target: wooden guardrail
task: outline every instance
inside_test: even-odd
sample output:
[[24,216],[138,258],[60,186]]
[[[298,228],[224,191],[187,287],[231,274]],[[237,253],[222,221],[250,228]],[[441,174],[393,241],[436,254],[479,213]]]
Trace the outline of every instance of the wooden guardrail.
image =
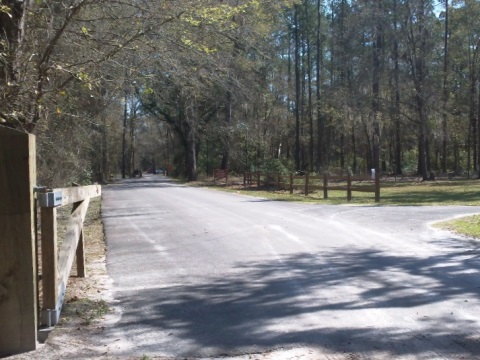
[[[42,305],[42,324],[49,327],[58,323],[65,295],[68,280],[75,256],[77,260],[77,272],[79,277],[86,277],[83,230],[83,224],[88,209],[90,198],[101,196],[101,185],[95,185],[91,186],[64,188],[50,190],[42,189],[38,191],[37,197],[41,212],[41,233],[42,267],[43,298]],[[62,206],[73,205],[67,227],[67,231],[59,249],[57,235],[57,208]]]
[[318,190],[323,191],[323,197],[327,200],[329,190],[335,190],[346,191],[347,200],[351,202],[352,196],[352,192],[371,192],[375,194],[375,201],[380,202],[380,179],[377,171],[373,180],[370,176],[355,176],[351,175],[343,176],[333,176],[326,174],[322,176],[312,176],[307,173],[304,175],[254,172],[244,172],[244,186],[251,186],[255,185],[258,187],[262,186],[273,187],[280,190],[288,190],[292,194],[295,189],[302,190],[306,196],[313,190]]

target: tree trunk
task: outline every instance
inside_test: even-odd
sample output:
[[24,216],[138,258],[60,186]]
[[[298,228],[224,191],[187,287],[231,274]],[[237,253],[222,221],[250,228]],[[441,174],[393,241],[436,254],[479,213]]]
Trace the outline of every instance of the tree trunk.
[[353,157],[352,168],[352,172],[355,174],[357,171],[357,166],[356,141],[355,131],[355,127],[356,126],[352,125],[352,147]]
[[427,50],[426,45],[427,37],[425,15],[426,11],[425,0],[420,0],[418,13],[419,43],[418,56],[414,59],[415,67],[415,77],[414,81],[415,85],[415,98],[419,120],[419,154],[418,173],[422,176],[423,180],[428,180],[427,155],[427,138],[428,134],[427,123],[425,99],[425,89],[424,89],[426,78],[426,60]]
[[224,134],[224,138],[222,158],[220,166],[221,169],[228,169],[229,165],[230,149],[230,137],[228,131],[230,127],[232,119],[233,101],[233,95],[230,89],[229,91],[228,89],[227,94],[225,113],[225,124],[227,132]]
[[19,56],[18,52],[23,41],[24,31],[24,21],[27,9],[29,5],[29,1],[9,0],[3,0],[2,5],[11,10],[8,13],[4,12],[0,12],[0,39],[5,41],[4,42],[0,41],[0,53],[8,55],[4,57],[6,61],[0,62],[0,84],[2,87],[8,82],[14,83],[16,79],[16,72],[15,70]]
[[299,20],[298,16],[299,10],[299,6],[295,4],[294,11],[294,21],[295,61],[295,97],[296,101],[295,112],[295,162],[296,170],[300,170],[301,166],[301,162],[300,135],[300,116],[301,96],[300,81],[301,83],[300,74],[300,47],[299,24]]
[[443,105],[442,128],[443,132],[442,147],[442,161],[441,166],[443,174],[447,172],[447,152],[448,130],[447,114],[448,100],[448,89],[447,85],[448,77],[448,50],[449,14],[449,5],[448,0],[445,0],[445,18],[444,41],[444,53],[443,76],[443,95],[442,99]]
[[477,121],[475,113],[476,109],[475,110],[476,104],[475,106],[476,96],[476,79],[475,75],[473,71],[474,65],[472,67],[470,78],[469,103],[469,115],[471,132],[470,141],[470,146],[473,153],[472,157],[473,161],[473,166],[474,170],[477,170],[478,157],[477,156],[477,131],[478,133],[477,125]]
[[127,125],[128,107],[128,103],[127,105],[128,100],[127,93],[125,93],[125,97],[124,99],[125,103],[124,106],[124,110],[122,138],[122,164],[121,168],[122,178],[125,179],[126,177],[126,133]]
[[[6,123],[6,125],[21,129],[29,132],[33,132],[33,127],[26,126],[28,121],[18,108],[20,100],[19,97],[20,86],[18,76],[18,71],[23,64],[21,64],[22,51],[24,40],[24,25],[30,4],[30,0],[3,0],[1,4],[10,10],[8,12],[0,11],[0,54],[4,54],[0,63],[0,89],[2,89],[2,102],[0,105],[0,123]],[[13,113],[17,113],[17,119],[12,118]],[[8,91],[3,92],[7,87],[9,83]]]
[[102,121],[102,125],[101,132],[102,130],[101,139],[102,144],[101,165],[102,169],[101,174],[102,178],[101,181],[106,183],[109,179],[109,175],[110,171],[109,169],[108,152],[107,125],[107,117],[105,111],[102,111],[101,116]]
[[[479,178],[480,180],[480,89],[478,89],[477,98],[477,130],[478,128],[477,135],[477,143],[479,147],[477,154],[479,158],[478,161],[478,171],[477,178]],[[479,85],[480,87],[480,82]]]
[[372,101],[373,123],[373,162],[376,173],[379,173],[380,157],[380,128],[378,119],[378,115],[380,108],[379,100],[380,84],[381,60],[380,59],[383,46],[383,28],[381,23],[380,10],[381,12],[380,0],[376,0],[375,7],[376,12],[375,17],[376,21],[373,34],[373,63],[372,69],[373,73],[372,86]]
[[317,49],[316,60],[316,93],[317,127],[317,146],[316,169],[319,173],[323,165],[324,131],[324,119],[322,105],[321,81],[321,77],[323,65],[323,55],[321,37],[321,30],[322,4],[322,0],[317,0],[317,21],[316,44]]
[[312,101],[313,97],[312,92],[312,70],[311,49],[309,36],[310,34],[310,28],[308,24],[309,14],[308,8],[309,8],[307,0],[305,0],[305,16],[307,20],[306,23],[306,42],[307,64],[307,84],[308,94],[307,92],[308,100],[308,110],[309,132],[309,168],[310,172],[313,172],[314,166],[314,137],[313,114],[313,106]]
[[428,180],[427,158],[426,139],[426,122],[425,109],[423,97],[423,93],[418,93],[418,89],[416,96],[417,109],[420,123],[419,127],[418,150],[419,148],[418,161],[418,174],[421,175],[423,180]]
[[187,177],[188,181],[197,181],[197,169],[196,140],[196,136],[194,127],[190,124],[187,119],[185,122],[185,132],[186,140],[185,138],[186,152],[186,163]]
[[394,18],[394,32],[393,49],[394,71],[394,90],[395,94],[394,105],[394,130],[395,134],[394,149],[394,154],[395,167],[394,171],[395,175],[402,175],[401,140],[400,108],[400,91],[399,76],[400,72],[399,65],[399,50],[398,37],[397,8],[397,0],[394,0],[393,6]]

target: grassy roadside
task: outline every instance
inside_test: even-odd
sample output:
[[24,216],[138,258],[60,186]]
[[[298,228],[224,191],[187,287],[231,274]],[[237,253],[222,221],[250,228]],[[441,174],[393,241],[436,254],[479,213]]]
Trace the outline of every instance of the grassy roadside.
[[[291,194],[287,191],[267,191],[267,189],[246,188],[241,184],[240,179],[236,179],[231,186],[216,186],[210,181],[201,181],[189,184],[195,186],[207,187],[219,190],[268,199],[275,201],[288,201],[317,204],[343,204],[379,206],[385,205],[396,206],[446,206],[451,205],[480,206],[480,180],[439,180],[432,182],[424,182],[416,180],[398,181],[385,181],[381,183],[381,203],[375,203],[373,193],[366,193],[354,192],[351,202],[346,201],[346,191],[329,191],[329,199],[323,199],[323,191],[317,191],[306,196],[299,192]],[[436,224],[437,227],[471,237],[480,238],[480,215],[456,219]]]
[[301,191],[295,191],[293,195],[286,191],[269,189],[245,188],[239,179],[235,179],[230,186],[220,185],[214,185],[212,181],[200,181],[191,183],[187,185],[213,188],[219,190],[269,199],[276,201],[288,201],[321,204],[350,204],[373,205],[390,205],[399,206],[414,205],[418,206],[425,205],[457,205],[480,206],[480,180],[443,180],[431,182],[425,182],[412,180],[398,181],[385,181],[381,183],[381,200],[379,204],[375,203],[373,193],[353,192],[351,202],[346,201],[346,191],[329,191],[329,199],[323,199],[323,191],[315,191],[305,197]]
[[470,216],[437,223],[433,226],[446,230],[447,230],[466,236],[474,238],[480,239],[480,215],[473,215],[475,216]]

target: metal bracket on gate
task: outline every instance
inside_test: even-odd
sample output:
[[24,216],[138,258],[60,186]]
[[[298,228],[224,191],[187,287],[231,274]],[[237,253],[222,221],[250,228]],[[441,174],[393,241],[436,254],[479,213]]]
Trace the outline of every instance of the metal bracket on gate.
[[59,289],[59,294],[58,303],[57,301],[56,309],[46,309],[42,310],[42,317],[41,321],[43,325],[49,328],[56,325],[59,321],[61,312],[65,297],[66,289],[64,284],[62,284]]
[[40,207],[57,207],[62,205],[63,201],[63,192],[61,191],[54,191],[56,192],[46,190],[45,188],[39,188],[42,189],[38,191],[39,187],[34,190],[37,192],[37,199]]

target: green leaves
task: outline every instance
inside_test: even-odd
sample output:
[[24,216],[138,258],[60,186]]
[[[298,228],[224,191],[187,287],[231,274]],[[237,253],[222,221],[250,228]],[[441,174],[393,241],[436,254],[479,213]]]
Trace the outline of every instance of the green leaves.
[[84,33],[82,34],[88,37],[92,36],[90,34],[90,30],[84,26],[82,26],[81,28],[81,32]]
[[0,5],[0,13],[2,13],[7,14],[11,19],[12,17],[11,12],[11,8],[8,6],[4,5]]
[[76,78],[81,81],[88,90],[93,90],[95,83],[94,81],[88,73],[81,71],[80,71],[76,74]]

